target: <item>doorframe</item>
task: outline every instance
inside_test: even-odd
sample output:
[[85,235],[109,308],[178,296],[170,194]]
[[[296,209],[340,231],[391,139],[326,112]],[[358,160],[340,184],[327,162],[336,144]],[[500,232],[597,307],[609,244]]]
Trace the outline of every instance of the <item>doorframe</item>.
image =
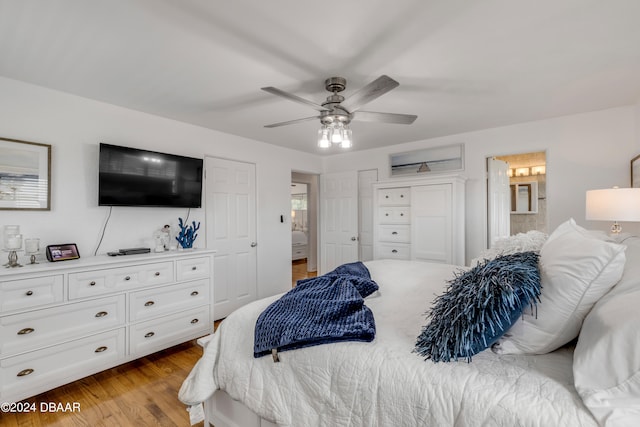
[[320,249],[319,228],[319,222],[320,218],[319,211],[319,188],[320,174],[318,173],[291,170],[291,183],[295,182],[307,184],[307,218],[309,231],[308,240],[307,272],[313,272],[318,271]]

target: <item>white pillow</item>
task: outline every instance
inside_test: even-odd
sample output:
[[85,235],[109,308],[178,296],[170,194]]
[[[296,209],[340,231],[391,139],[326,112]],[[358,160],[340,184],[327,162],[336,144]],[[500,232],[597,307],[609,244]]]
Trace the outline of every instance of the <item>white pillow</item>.
[[479,256],[471,261],[470,266],[475,267],[478,263],[495,258],[501,255],[513,254],[513,253],[530,251],[539,252],[548,236],[547,234],[536,230],[532,230],[525,233],[521,233],[496,240],[492,248],[487,249],[481,252]]
[[617,283],[622,275],[625,263],[625,246],[604,241],[576,224],[575,220],[571,219],[558,227],[549,237],[541,249],[539,263],[542,289],[539,303],[534,311],[526,309],[522,316],[493,347],[494,352],[505,354],[542,354],[550,352],[567,343],[578,336],[583,320],[595,303]]
[[573,370],[575,386],[583,401],[602,426],[638,426],[640,418],[640,238],[627,239],[628,245],[626,255],[628,260],[622,278],[610,292],[599,300],[585,319],[579,337],[574,354]]

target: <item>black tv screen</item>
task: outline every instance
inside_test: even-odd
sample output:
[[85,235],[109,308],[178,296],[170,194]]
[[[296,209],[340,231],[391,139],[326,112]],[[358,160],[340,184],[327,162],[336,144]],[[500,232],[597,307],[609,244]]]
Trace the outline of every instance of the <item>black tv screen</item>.
[[174,207],[201,208],[203,159],[199,159],[101,143],[99,156],[98,201],[99,206],[129,206]]

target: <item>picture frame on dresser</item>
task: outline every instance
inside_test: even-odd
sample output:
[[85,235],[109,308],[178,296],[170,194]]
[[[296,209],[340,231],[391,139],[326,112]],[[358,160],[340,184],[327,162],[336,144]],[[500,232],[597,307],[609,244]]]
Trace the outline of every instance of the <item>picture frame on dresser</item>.
[[51,145],[14,139],[0,138],[0,210],[51,210],[51,187],[50,183],[51,173]]
[[636,155],[630,162],[630,166],[631,186],[633,188],[640,188],[640,155]]

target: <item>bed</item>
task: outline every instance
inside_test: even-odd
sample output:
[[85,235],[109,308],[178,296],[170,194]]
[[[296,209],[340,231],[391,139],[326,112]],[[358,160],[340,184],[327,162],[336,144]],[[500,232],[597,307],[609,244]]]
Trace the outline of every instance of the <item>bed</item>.
[[[618,244],[581,228],[570,219],[539,246],[542,293],[536,309],[538,317],[525,312],[492,347],[477,353],[471,358],[434,363],[415,353],[416,339],[426,322],[425,316],[436,296],[446,292],[450,281],[470,268],[417,261],[377,260],[364,263],[380,289],[363,300],[375,317],[376,333],[373,342],[343,342],[313,346],[279,353],[279,363],[270,356],[254,358],[254,329],[259,315],[282,295],[257,300],[232,313],[206,341],[204,353],[183,384],[179,396],[193,414],[203,403],[207,421],[216,427],[287,426],[633,426],[640,420],[640,337],[636,307],[640,300],[640,239],[630,237]],[[564,320],[548,319],[554,329],[552,337],[537,338],[537,320],[548,317],[545,310],[567,297]],[[583,275],[575,286],[566,281],[578,271]],[[502,252],[523,250],[519,245],[513,245]],[[537,350],[526,340],[533,335]],[[522,330],[526,339],[517,341]],[[554,286],[561,290],[554,295]]]

